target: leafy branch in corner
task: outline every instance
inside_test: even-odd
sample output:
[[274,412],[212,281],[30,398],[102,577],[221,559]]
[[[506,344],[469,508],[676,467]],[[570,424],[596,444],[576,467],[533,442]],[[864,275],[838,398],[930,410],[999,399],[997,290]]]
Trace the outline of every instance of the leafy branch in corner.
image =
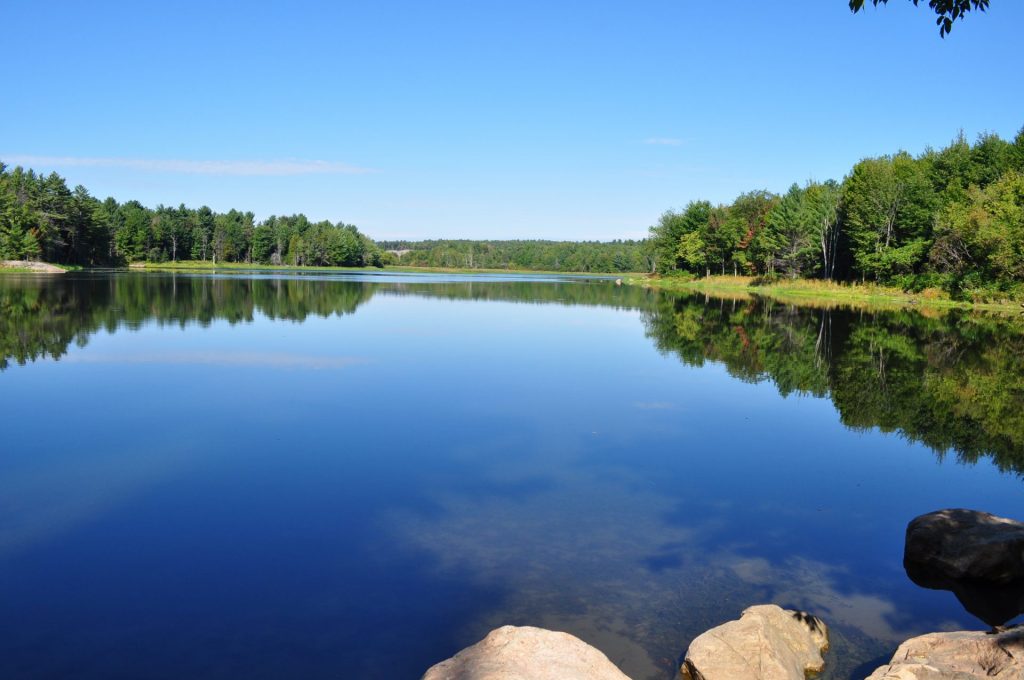
[[[940,27],[940,36],[945,37],[951,30],[954,22],[964,18],[972,9],[984,12],[989,6],[991,0],[929,0],[928,4],[937,14],[936,24]],[[865,6],[865,0],[849,0],[850,9],[855,13],[859,12]],[[871,0],[872,5],[887,4],[889,0]],[[919,6],[920,0],[912,0],[915,6]]]

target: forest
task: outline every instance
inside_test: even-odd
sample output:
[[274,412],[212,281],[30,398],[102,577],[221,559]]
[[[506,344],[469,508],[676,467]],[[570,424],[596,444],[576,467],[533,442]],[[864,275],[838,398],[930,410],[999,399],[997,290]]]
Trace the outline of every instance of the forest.
[[47,175],[19,167],[11,169],[0,163],[0,259],[15,260],[37,259],[54,263],[85,266],[123,266],[133,262],[161,263],[182,261],[227,262],[301,266],[402,266],[589,272],[643,272],[652,269],[651,254],[644,241],[580,242],[535,240],[479,241],[464,240],[386,241],[377,244],[349,223],[311,222],[305,215],[273,216],[258,222],[253,213],[233,210],[220,214],[205,206],[198,208],[158,206],[153,210],[133,200],[121,203],[112,198],[97,200],[82,185],[70,190],[64,178],[55,173]]
[[197,208],[158,206],[152,210],[133,200],[121,203],[112,198],[97,200],[82,185],[69,190],[65,180],[56,173],[45,175],[18,167],[10,169],[0,162],[0,259],[16,260],[39,259],[54,263],[87,266],[120,266],[139,261],[160,262],[187,260],[321,266],[383,266],[381,250],[352,224],[311,221],[305,215],[273,216],[257,223],[253,213],[233,210],[220,214],[205,206]]
[[762,189],[741,193],[730,205],[697,200],[662,215],[646,241],[440,240],[375,242],[349,223],[312,222],[302,214],[256,220],[253,212],[216,212],[207,207],[146,207],[135,201],[98,200],[80,185],[70,190],[62,176],[0,165],[0,260],[39,259],[55,263],[86,266],[121,266],[133,262],[201,261],[303,266],[403,266],[582,272],[650,272],[665,276],[691,277],[728,274],[758,277],[755,283],[790,278],[877,283],[915,291],[939,289],[958,299],[977,301],[1024,297],[1024,128],[1010,142],[994,134],[981,134],[973,144],[961,134],[943,149],[927,149],[916,157],[904,151],[860,160],[843,179],[793,185],[781,195]]
[[928,149],[915,157],[904,151],[858,161],[841,183],[833,180],[792,185],[782,196],[761,189],[740,194],[730,205],[714,204],[705,200],[692,201],[681,210],[668,210],[650,230],[656,271],[662,275],[705,276],[713,274],[742,274],[768,280],[783,277],[875,282],[910,290],[941,289],[962,300],[1020,296],[1024,284],[1024,128],[1011,143],[994,134],[982,134],[972,145],[961,134],[942,150]]
[[508,240],[440,240],[400,241],[382,241],[378,244],[387,251],[388,262],[405,266],[457,268],[619,273],[630,272],[638,273],[650,271],[653,264],[650,251],[645,241],[617,240],[608,242],[588,241]]

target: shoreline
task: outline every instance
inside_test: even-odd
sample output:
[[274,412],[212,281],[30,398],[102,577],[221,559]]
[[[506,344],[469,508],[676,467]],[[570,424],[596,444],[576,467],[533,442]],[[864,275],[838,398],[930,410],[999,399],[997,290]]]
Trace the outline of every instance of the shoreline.
[[625,284],[672,292],[699,293],[717,297],[765,298],[788,304],[810,307],[844,307],[878,309],[897,309],[943,311],[955,309],[1008,313],[1024,313],[1024,303],[1018,301],[976,302],[954,300],[928,291],[914,293],[888,287],[854,283],[849,284],[800,279],[753,286],[754,277],[726,276],[714,276],[698,279],[664,278],[645,275],[623,275]]
[[37,261],[5,260],[0,261],[0,273],[10,273],[14,274],[21,273],[44,274],[65,274],[69,269],[68,267]]
[[[914,293],[895,288],[871,284],[830,282],[804,279],[784,280],[763,285],[753,285],[754,277],[719,275],[695,279],[656,276],[642,273],[561,271],[516,269],[424,267],[393,265],[378,267],[269,265],[231,262],[217,264],[199,261],[180,261],[163,263],[142,262],[129,264],[125,269],[130,271],[173,272],[256,271],[305,272],[356,272],[446,274],[497,274],[513,276],[552,276],[618,278],[623,284],[661,291],[690,294],[704,294],[712,297],[741,300],[762,298],[803,307],[830,308],[840,307],[882,310],[916,310],[922,312],[943,312],[951,310],[980,311],[1005,314],[1024,313],[1024,301],[974,302],[950,299],[944,292],[930,290]],[[63,274],[69,271],[88,271],[88,268],[37,262],[3,261],[0,265],[0,273],[17,274],[34,273]]]
[[214,264],[210,262],[181,261],[165,263],[132,263],[127,266],[130,271],[201,271],[234,270],[286,271],[291,272],[314,271],[336,271],[418,273],[481,274],[538,275],[588,276],[621,278],[643,276],[638,273],[590,272],[517,269],[422,267],[395,265],[353,267],[345,266],[311,266],[252,264],[234,262]]

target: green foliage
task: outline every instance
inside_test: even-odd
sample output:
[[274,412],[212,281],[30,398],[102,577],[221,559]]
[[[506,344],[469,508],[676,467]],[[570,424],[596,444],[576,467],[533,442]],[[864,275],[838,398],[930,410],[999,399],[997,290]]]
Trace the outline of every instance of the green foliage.
[[51,262],[80,265],[118,265],[138,261],[164,262],[191,259],[216,262],[281,263],[358,266],[383,264],[380,249],[351,224],[322,222],[313,224],[304,216],[272,217],[257,225],[254,213],[234,210],[219,214],[204,206],[198,209],[159,206],[152,210],[133,200],[119,205],[112,197],[100,202],[80,186],[71,191],[59,175],[42,176],[19,167],[9,170],[0,162],[0,257],[7,259],[42,258]]
[[[666,211],[661,217],[658,224],[650,228],[651,240],[656,261],[654,266],[658,272],[664,274],[674,269],[689,269],[693,271],[700,271],[715,258],[713,251],[709,250],[710,242],[705,241],[707,226],[712,208],[708,201],[696,201],[689,203],[682,212]],[[681,244],[685,238],[686,246]]]
[[41,250],[32,230],[33,222],[31,212],[24,206],[12,202],[5,205],[0,210],[0,259],[13,260],[35,259]]
[[999,180],[982,189],[976,186],[969,190],[966,201],[950,204],[939,214],[936,231],[938,235],[929,256],[935,266],[951,274],[953,284],[958,291],[973,297],[986,297],[986,292],[1015,290],[1024,282],[1024,174],[1011,170]]
[[782,197],[761,190],[742,194],[729,205],[712,206],[705,201],[691,202],[683,212],[667,211],[651,230],[651,250],[656,253],[657,271],[665,277],[679,271],[699,275],[734,273],[755,276],[762,281],[775,281],[776,277],[860,280],[917,291],[940,286],[955,297],[980,301],[1008,299],[1024,295],[1021,253],[1024,248],[1020,184],[1024,169],[1024,128],[1010,143],[993,134],[981,134],[972,146],[961,133],[943,150],[929,149],[916,158],[905,152],[860,160],[841,184],[831,180],[792,186]]
[[[990,0],[929,0],[928,5],[937,15],[936,24],[940,29],[940,36],[945,37],[951,30],[954,22],[963,18],[972,10],[984,11],[990,6]],[[859,12],[865,6],[865,0],[849,0],[849,6],[854,13]],[[871,0],[872,5],[887,4],[888,0]],[[915,6],[919,5],[920,0],[911,0]]]
[[863,160],[856,165],[844,184],[844,200],[846,230],[850,240],[852,256],[859,270],[878,281],[885,281],[895,275],[915,272],[929,246],[926,240],[930,229],[935,203],[934,190],[928,176],[926,161],[914,159],[904,152],[893,156]]
[[768,227],[762,240],[770,246],[774,255],[772,262],[774,270],[791,278],[806,277],[813,274],[821,260],[818,241],[819,213],[825,205],[820,199],[820,185],[809,185],[804,190],[794,183],[787,193],[783,195],[768,216]]
[[705,242],[702,238],[700,231],[692,231],[682,236],[679,243],[676,254],[677,259],[686,264],[688,268],[701,269],[706,263],[707,251]]
[[535,240],[438,240],[416,241],[393,240],[379,242],[375,247],[389,252],[370,256],[369,263],[374,264],[379,261],[383,266],[385,255],[392,264],[404,266],[474,269],[494,269],[601,273],[626,272],[649,272],[658,256],[651,242],[628,241],[594,242],[578,242]]

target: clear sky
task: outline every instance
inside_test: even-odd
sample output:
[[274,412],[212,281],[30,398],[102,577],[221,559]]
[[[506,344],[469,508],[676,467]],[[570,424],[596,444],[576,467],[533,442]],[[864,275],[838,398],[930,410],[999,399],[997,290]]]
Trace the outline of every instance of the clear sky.
[[940,40],[931,11],[902,0],[853,16],[844,0],[556,0],[393,2],[9,2],[0,21],[5,83],[0,112],[0,160],[57,172],[101,198],[255,211],[258,217],[304,212],[313,219],[345,220],[377,239],[441,237],[606,239],[643,236],[662,211],[699,198],[728,202],[740,191],[761,188],[782,192],[791,182],[842,177],[860,157],[946,144],[961,128],[971,138],[986,130],[1011,138],[1024,124],[1023,1],[994,0],[987,14],[972,14]]

